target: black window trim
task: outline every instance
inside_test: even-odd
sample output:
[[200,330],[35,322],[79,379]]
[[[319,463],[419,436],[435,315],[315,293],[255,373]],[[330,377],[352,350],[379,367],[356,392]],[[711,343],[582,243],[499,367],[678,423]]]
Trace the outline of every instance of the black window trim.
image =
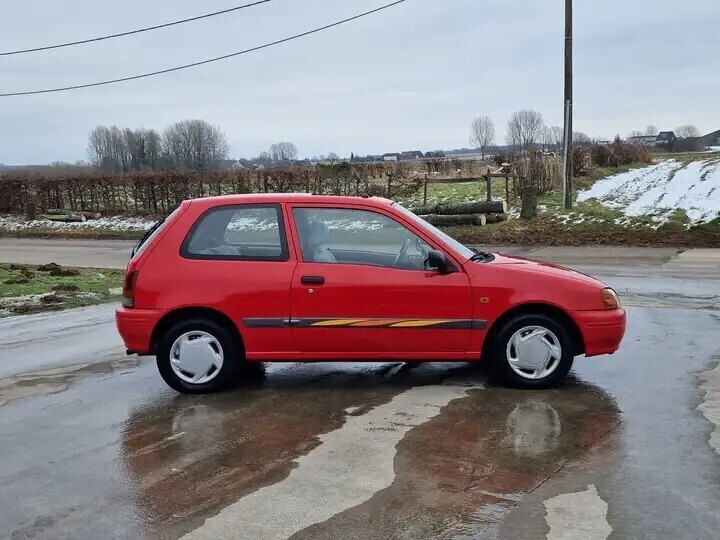
[[[299,239],[301,233],[297,229],[297,222],[295,210],[307,210],[311,209],[318,210],[337,210],[360,211],[379,215],[396,223],[426,244],[432,249],[437,249],[424,238],[400,221],[374,208],[358,207],[351,207],[324,205],[319,206],[299,204],[294,204],[290,209]],[[387,269],[392,270],[418,272],[428,272],[428,269],[420,269],[398,268],[391,266],[376,264],[356,262],[339,262],[333,263],[310,261],[305,261],[305,256],[302,250],[302,242],[299,243],[300,259],[304,264],[319,264],[337,266],[337,265],[350,266],[358,266]]]
[[[200,215],[195,222],[186,235],[181,245],[180,252],[181,257],[186,259],[201,260],[253,261],[270,262],[286,262],[290,259],[282,205],[278,203],[238,203],[232,204],[219,205],[209,208]],[[199,226],[209,214],[213,212],[231,209],[241,210],[249,208],[272,208],[277,212],[281,253],[277,256],[256,256],[252,257],[240,255],[214,254],[198,254],[189,252],[189,244]]]

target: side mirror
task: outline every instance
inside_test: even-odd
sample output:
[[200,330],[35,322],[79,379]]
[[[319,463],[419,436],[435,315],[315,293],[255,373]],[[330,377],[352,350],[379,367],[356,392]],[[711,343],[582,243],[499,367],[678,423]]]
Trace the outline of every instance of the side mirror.
[[436,269],[441,274],[448,274],[457,272],[457,268],[448,260],[443,252],[438,250],[430,250],[428,253],[428,265],[429,269]]

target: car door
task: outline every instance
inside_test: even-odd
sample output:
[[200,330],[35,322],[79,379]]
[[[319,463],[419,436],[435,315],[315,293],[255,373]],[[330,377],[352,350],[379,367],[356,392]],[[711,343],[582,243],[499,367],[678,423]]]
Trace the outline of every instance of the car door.
[[427,251],[435,246],[400,222],[392,214],[376,209],[354,207],[291,205],[295,242],[299,248],[298,261],[291,285],[291,324],[296,345],[299,351],[313,357],[370,358],[448,358],[465,353],[472,327],[471,294],[468,277],[458,264],[458,272],[446,274],[424,268]]
[[253,360],[282,357],[295,352],[294,340],[288,323],[290,287],[295,265],[295,256],[288,246],[284,208],[278,203],[244,203],[214,206],[199,216],[181,245],[182,267],[176,271],[171,267],[157,273],[162,283],[155,288],[176,295],[177,300],[166,300],[168,305],[197,305],[216,309],[230,317],[241,331],[247,358]]

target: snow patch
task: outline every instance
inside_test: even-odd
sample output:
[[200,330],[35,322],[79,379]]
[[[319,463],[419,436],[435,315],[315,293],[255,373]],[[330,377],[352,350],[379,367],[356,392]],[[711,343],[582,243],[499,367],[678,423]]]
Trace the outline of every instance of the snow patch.
[[114,216],[88,220],[83,222],[61,222],[46,220],[39,220],[27,221],[21,217],[17,216],[0,216],[0,230],[10,231],[14,232],[23,230],[40,228],[45,229],[82,229],[101,230],[124,231],[145,231],[152,227],[155,221],[142,218]]
[[678,209],[684,209],[692,223],[698,223],[710,221],[720,216],[720,160],[711,159],[691,162],[686,165],[674,160],[668,160],[659,164],[618,174],[599,181],[589,189],[578,194],[578,202],[596,199],[606,206],[621,209],[626,216],[637,216],[651,214],[661,219]]

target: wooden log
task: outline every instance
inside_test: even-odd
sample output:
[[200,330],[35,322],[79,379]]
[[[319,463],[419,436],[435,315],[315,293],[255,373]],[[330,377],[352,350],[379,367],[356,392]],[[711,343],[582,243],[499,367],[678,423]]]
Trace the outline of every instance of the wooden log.
[[486,218],[484,214],[465,214],[449,215],[432,214],[420,216],[424,220],[433,225],[443,226],[458,225],[471,225],[482,226],[486,224]]
[[75,214],[45,214],[41,215],[37,215],[37,219],[61,222],[81,222],[86,220],[83,215]]
[[411,207],[410,211],[419,216],[428,215],[437,213],[437,205],[431,205],[429,206],[424,206],[412,208]]
[[502,222],[507,221],[508,218],[507,214],[501,213],[495,213],[491,214],[487,214],[486,217],[486,224],[493,224]]
[[436,207],[434,212],[428,212],[444,215],[469,214],[507,213],[507,205],[505,201],[501,200],[483,201],[454,204],[443,204]]
[[45,214],[50,215],[62,215],[81,216],[87,219],[96,219],[101,217],[101,213],[86,211],[78,211],[59,209],[51,209],[46,210]]

